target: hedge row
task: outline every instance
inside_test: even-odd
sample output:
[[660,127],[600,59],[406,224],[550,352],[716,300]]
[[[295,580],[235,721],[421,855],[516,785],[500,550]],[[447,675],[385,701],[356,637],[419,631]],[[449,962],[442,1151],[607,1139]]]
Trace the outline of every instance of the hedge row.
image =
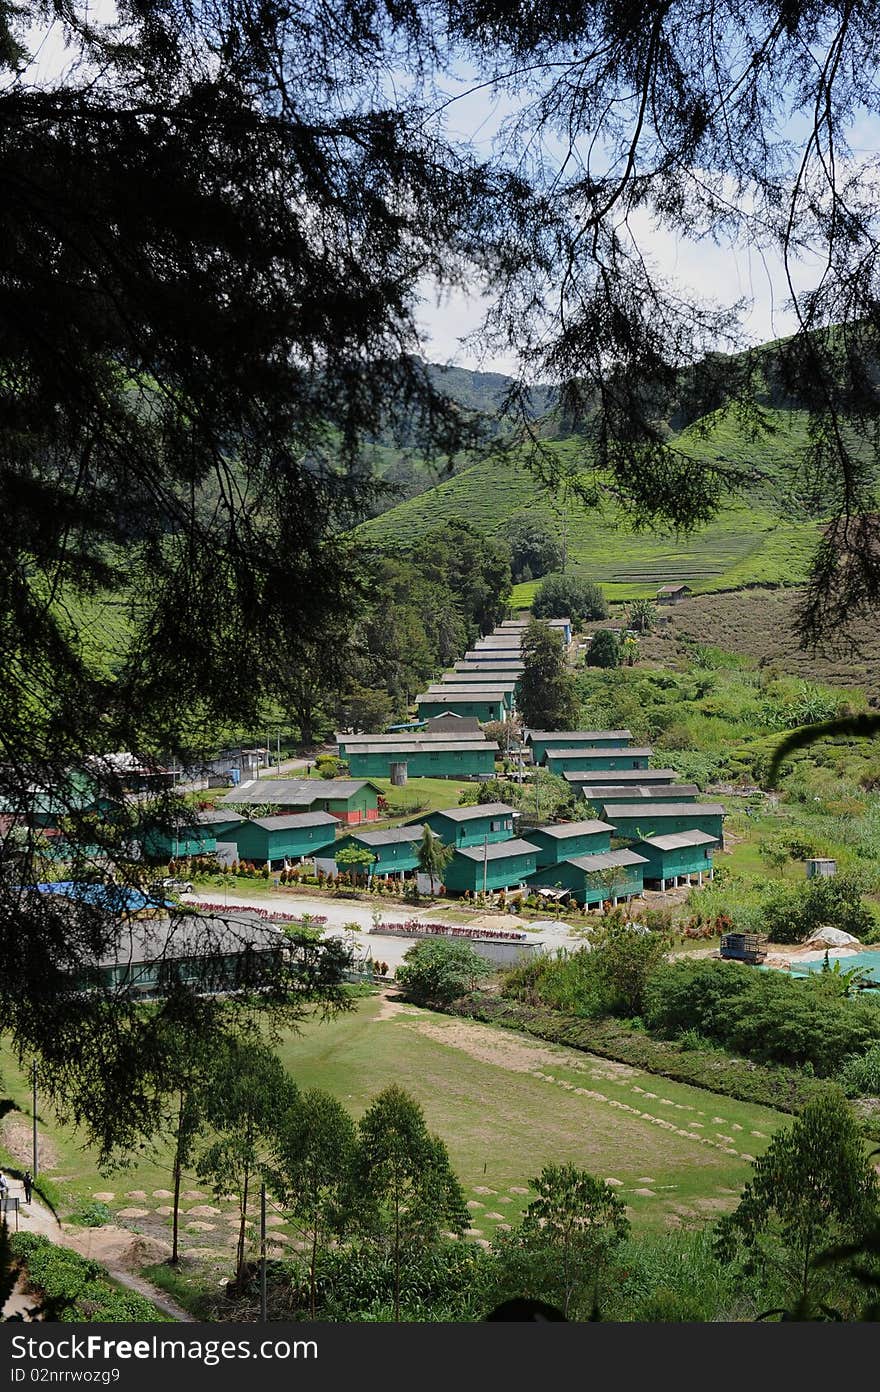
[[10,1245],[13,1258],[25,1267],[29,1284],[42,1293],[48,1319],[64,1322],[154,1322],[166,1318],[151,1302],[137,1293],[116,1286],[105,1268],[97,1262],[83,1257],[69,1249],[57,1246],[48,1239],[35,1234],[20,1232],[11,1236]]
[[758,1064],[711,1049],[685,1049],[675,1042],[659,1039],[612,1018],[586,1019],[476,991],[446,1007],[449,1013],[522,1031],[542,1039],[618,1061],[681,1082],[740,1100],[795,1114],[830,1085],[824,1080],[808,1077],[788,1067]]

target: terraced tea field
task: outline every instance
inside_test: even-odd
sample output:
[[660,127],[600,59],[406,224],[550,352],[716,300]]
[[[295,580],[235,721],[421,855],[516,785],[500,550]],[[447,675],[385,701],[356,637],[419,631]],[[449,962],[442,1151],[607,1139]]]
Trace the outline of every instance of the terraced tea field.
[[[698,593],[757,585],[796,585],[804,581],[817,533],[814,523],[782,521],[767,502],[756,498],[726,507],[714,521],[691,536],[680,537],[634,532],[621,515],[570,504],[564,517],[571,572],[605,584],[610,598],[624,599],[653,593],[663,582],[685,581]],[[564,525],[558,503],[522,464],[494,460],[482,462],[363,525],[360,536],[390,546],[409,546],[427,532],[463,517],[490,534],[520,514],[541,519],[559,535]],[[535,584],[516,587],[513,604],[524,606],[530,604]],[[570,440],[557,447],[568,467],[577,447]]]

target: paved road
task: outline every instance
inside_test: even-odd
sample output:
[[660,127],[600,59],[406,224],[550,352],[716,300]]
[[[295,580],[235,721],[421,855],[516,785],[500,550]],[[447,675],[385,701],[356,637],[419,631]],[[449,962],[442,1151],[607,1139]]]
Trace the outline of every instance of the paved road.
[[[290,913],[294,917],[310,914],[327,918],[324,936],[336,936],[349,923],[357,923],[361,930],[359,940],[371,947],[373,957],[396,967],[417,937],[393,937],[367,931],[372,928],[374,908],[361,901],[350,901],[277,893],[270,897],[235,894],[227,897],[227,904],[247,908],[269,909],[277,913]],[[436,906],[420,909],[409,906],[378,904],[384,922],[398,922],[410,919],[419,919],[460,927],[462,922],[451,918]],[[527,940],[553,947],[578,944],[582,941],[571,936],[565,924],[547,927],[536,933],[528,933]],[[213,894],[199,893],[183,896],[183,903],[220,905],[224,902],[222,889]]]

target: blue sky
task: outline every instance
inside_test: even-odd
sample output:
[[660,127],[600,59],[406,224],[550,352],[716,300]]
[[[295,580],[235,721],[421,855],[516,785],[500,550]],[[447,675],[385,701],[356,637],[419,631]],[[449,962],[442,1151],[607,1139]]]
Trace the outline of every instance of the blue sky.
[[[744,298],[750,303],[742,322],[745,341],[756,343],[785,335],[794,329],[794,315],[786,303],[787,292],[780,258],[771,252],[765,255],[743,246],[686,240],[654,224],[645,215],[631,220],[642,251],[662,276],[676,281],[682,291],[728,305]],[[482,287],[476,280],[468,292],[439,293],[431,282],[421,285],[417,317],[422,332],[424,355],[433,361],[502,372],[516,370],[515,350],[485,357],[469,338],[480,326],[486,306]],[[502,121],[513,109],[509,99],[479,85],[479,76],[472,72],[444,81],[448,95],[456,98],[444,113],[448,134],[472,145],[478,154],[488,156]],[[51,81],[59,76],[69,60],[60,24],[56,21],[47,32],[31,31],[30,40],[37,59],[26,76],[30,79]],[[866,117],[850,134],[855,157],[876,155],[880,147],[880,122]],[[108,21],[115,17],[115,0],[93,0],[90,7],[93,20]],[[799,266],[796,277],[799,290],[808,288],[816,271],[808,265]]]

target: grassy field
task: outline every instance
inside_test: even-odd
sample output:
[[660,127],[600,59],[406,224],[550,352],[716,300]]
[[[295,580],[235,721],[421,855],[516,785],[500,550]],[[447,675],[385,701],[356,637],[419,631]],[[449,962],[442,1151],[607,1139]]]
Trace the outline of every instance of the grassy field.
[[[473,1213],[473,1238],[490,1241],[499,1224],[514,1222],[528,1198],[529,1179],[547,1162],[570,1160],[616,1182],[636,1225],[658,1226],[696,1221],[730,1206],[750,1173],[749,1157],[759,1154],[778,1125],[786,1121],[781,1115],[490,1026],[459,1020],[373,997],[359,1000],[353,1013],[334,1022],[310,1025],[299,1035],[286,1038],[279,1053],[300,1086],[320,1086],[334,1093],[357,1117],[376,1093],[392,1081],[412,1092],[423,1105],[430,1124],[446,1140]],[[91,1153],[44,1115],[43,1124],[49,1150],[45,1173],[52,1177],[67,1209],[101,1194],[119,1220],[140,1231],[167,1236],[170,1169],[167,1149],[112,1176],[99,1176]],[[185,1181],[185,1242],[190,1249],[227,1248],[234,1205],[214,1199],[193,1174]],[[1,1058],[6,1092],[20,1110],[8,1112],[3,1130],[6,1162],[26,1164],[30,1122],[27,1081],[6,1050]],[[273,1228],[274,1240],[289,1241],[291,1230],[279,1221]],[[206,1203],[220,1212],[204,1214]]]
[[[363,525],[360,535],[387,545],[406,544],[454,518],[464,517],[493,533],[508,520],[521,515],[542,519],[557,532],[566,531],[570,569],[581,576],[602,582],[610,598],[623,600],[653,593],[661,583],[674,579],[688,582],[700,594],[752,585],[796,585],[804,579],[817,534],[815,524],[783,515],[773,501],[775,482],[804,438],[802,417],[771,413],[777,433],[755,442],[726,421],[713,423],[705,436],[691,428],[674,439],[675,447],[697,459],[715,459],[755,471],[756,479],[748,498],[725,507],[715,520],[689,538],[634,532],[620,513],[571,505],[563,509],[558,498],[537,482],[526,467],[514,459],[482,461]],[[575,438],[551,444],[563,470],[575,474],[585,467],[582,445]],[[533,582],[514,588],[514,607],[529,605],[536,586]]]

